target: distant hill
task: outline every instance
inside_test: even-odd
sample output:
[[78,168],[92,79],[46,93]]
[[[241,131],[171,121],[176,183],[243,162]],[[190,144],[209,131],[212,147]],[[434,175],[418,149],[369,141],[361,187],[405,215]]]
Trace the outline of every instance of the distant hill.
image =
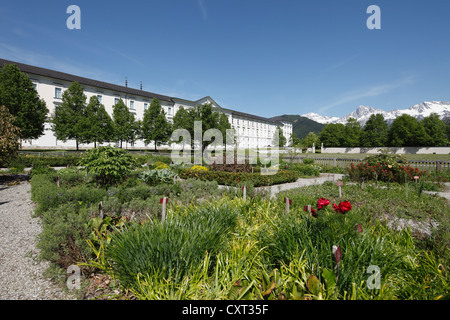
[[318,135],[325,125],[317,122],[306,117],[305,117],[298,115],[281,115],[283,116],[279,116],[279,117],[287,120],[293,122],[293,131],[297,136],[298,138],[302,139],[306,137],[309,132],[313,132],[317,134]]

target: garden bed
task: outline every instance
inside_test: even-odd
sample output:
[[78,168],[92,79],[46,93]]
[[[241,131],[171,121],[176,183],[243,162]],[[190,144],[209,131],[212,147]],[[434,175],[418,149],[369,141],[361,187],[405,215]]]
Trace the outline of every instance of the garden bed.
[[[343,184],[339,190],[335,182],[282,191],[276,194],[256,192],[257,186],[296,181],[307,170],[319,170],[310,164],[282,168],[275,175],[264,176],[259,173],[225,171],[220,168],[196,166],[189,168],[160,161],[148,165],[148,170],[133,170],[137,162],[122,151],[109,148],[93,151],[81,163],[87,171],[66,168],[56,172],[42,166],[31,172],[32,199],[37,203],[35,214],[42,218],[43,230],[38,243],[42,258],[51,262],[53,274],[66,280],[66,269],[75,263],[81,266],[86,279],[107,279],[109,288],[102,288],[122,299],[424,299],[448,299],[449,231],[449,207],[446,199],[425,194],[423,184],[370,180],[363,186],[357,175],[351,176],[352,182]],[[248,185],[247,199],[243,200],[241,188],[219,188],[218,181],[234,186]],[[375,288],[368,272],[374,268],[379,271]],[[427,233],[412,227],[421,224],[432,226]],[[405,228],[397,229],[389,222],[402,221]],[[187,180],[177,182],[176,173]],[[92,282],[86,285],[92,293]]]
[[[44,259],[52,261],[54,266],[65,269],[69,265],[84,262],[84,274],[96,273],[95,279],[109,279],[108,283],[115,298],[153,299],[276,299],[283,297],[290,299],[392,299],[433,299],[445,296],[448,271],[441,268],[448,265],[448,245],[444,242],[448,234],[448,206],[445,200],[409,190],[407,196],[404,186],[395,184],[395,189],[376,188],[374,184],[366,184],[363,191],[359,184],[343,185],[343,197],[352,203],[352,209],[344,214],[335,212],[330,205],[320,211],[316,219],[303,211],[305,205],[315,205],[319,197],[326,197],[333,203],[340,203],[335,182],[282,192],[272,200],[260,195],[254,195],[245,202],[234,192],[218,189],[217,183],[189,180],[167,185],[149,186],[132,177],[121,186],[102,189],[92,184],[89,175],[65,168],[56,174],[36,175],[31,179],[33,199],[38,203],[36,213],[42,218],[44,230],[38,245]],[[386,214],[421,221],[432,219],[440,224],[428,235],[412,233],[407,229],[397,231],[382,223]],[[367,267],[372,264],[379,265],[382,273],[381,283],[383,290],[367,290]],[[127,255],[135,242],[134,237],[148,238],[153,247],[146,247],[148,251],[137,251],[131,256]],[[197,224],[206,239],[214,238],[207,232],[219,232],[223,235],[214,244],[206,242],[190,243],[196,237]],[[340,245],[343,253],[338,283],[332,251],[332,245]],[[160,222],[161,206],[158,199],[163,196],[170,196],[168,221],[164,224]],[[170,250],[166,237],[192,247],[181,250]],[[313,276],[318,279],[320,291],[308,287],[308,280]],[[293,200],[289,215],[285,213],[284,196]],[[155,261],[150,265],[160,265],[158,269],[148,269],[138,261]],[[214,213],[232,218],[233,222],[220,222]],[[98,204],[101,200],[103,204],[103,218],[99,219]],[[168,250],[159,258],[153,255],[154,250]],[[360,223],[364,231],[360,236],[353,228]],[[60,175],[60,188],[56,186],[55,177]],[[405,256],[417,262],[413,264],[403,260]],[[224,229],[214,229],[223,224],[229,226]],[[169,272],[175,265],[178,273]],[[180,266],[181,261],[191,261]]]

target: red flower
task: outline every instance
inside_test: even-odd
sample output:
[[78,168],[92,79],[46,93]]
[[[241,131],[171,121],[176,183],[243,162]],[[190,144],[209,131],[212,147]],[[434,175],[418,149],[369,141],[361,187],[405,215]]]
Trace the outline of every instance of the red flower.
[[317,215],[316,213],[318,212],[315,210],[315,209],[311,208],[311,216],[315,217],[316,219]]
[[335,211],[342,213],[344,213],[351,210],[352,208],[351,203],[348,201],[344,201],[339,204],[339,206],[335,204],[333,204],[333,207]]
[[328,205],[330,202],[329,200],[324,198],[320,198],[317,203],[317,207],[319,211],[320,210],[324,207]]

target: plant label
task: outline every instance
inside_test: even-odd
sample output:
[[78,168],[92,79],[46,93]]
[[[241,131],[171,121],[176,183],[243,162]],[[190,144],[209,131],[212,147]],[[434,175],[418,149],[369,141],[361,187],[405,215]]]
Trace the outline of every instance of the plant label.
[[341,182],[337,182],[337,186],[339,187],[339,197],[342,198],[342,191],[341,187],[343,186],[343,182],[339,181]]
[[361,224],[359,224],[355,226],[355,230],[360,233],[363,231]]
[[417,183],[420,177],[418,176],[414,176],[415,182]]
[[247,187],[245,186],[242,187],[243,193],[243,199],[245,202],[246,198],[246,195]]
[[162,213],[161,218],[162,222],[164,222],[166,218],[166,207],[169,200],[167,197],[165,197],[160,199],[160,204],[162,204]]
[[339,245],[334,251],[335,256],[337,264],[339,264],[342,256],[341,249]]
[[165,197],[160,199],[160,204],[167,204],[169,201],[169,199]]
[[290,205],[292,205],[292,200],[288,198],[284,198],[284,202],[286,203],[286,208],[285,206],[286,212],[286,214],[290,212],[289,211]]

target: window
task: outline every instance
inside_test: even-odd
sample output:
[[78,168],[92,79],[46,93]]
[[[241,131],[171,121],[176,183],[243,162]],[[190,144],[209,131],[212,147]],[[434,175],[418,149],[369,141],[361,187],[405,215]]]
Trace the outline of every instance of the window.
[[144,103],[144,111],[148,109],[148,103]]
[[33,87],[36,91],[37,89],[37,83],[33,83]]
[[172,108],[170,107],[168,107],[168,115],[172,115]]
[[135,102],[131,100],[130,103],[130,110],[135,110],[134,103]]
[[62,98],[62,89],[57,87],[55,89],[55,98],[60,99]]
[[101,105],[102,103],[102,95],[97,95],[98,100]]
[[115,105],[119,103],[120,98],[114,98],[114,103]]

